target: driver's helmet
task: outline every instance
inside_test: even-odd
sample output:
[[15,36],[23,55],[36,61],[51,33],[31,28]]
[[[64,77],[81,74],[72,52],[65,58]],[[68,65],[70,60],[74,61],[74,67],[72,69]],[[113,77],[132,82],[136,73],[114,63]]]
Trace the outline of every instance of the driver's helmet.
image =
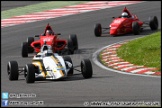
[[52,35],[52,30],[46,30],[46,35]]
[[127,12],[123,12],[121,15],[122,18],[128,18],[128,13]]
[[49,56],[53,55],[53,54],[52,50],[46,50],[45,52],[45,56]]

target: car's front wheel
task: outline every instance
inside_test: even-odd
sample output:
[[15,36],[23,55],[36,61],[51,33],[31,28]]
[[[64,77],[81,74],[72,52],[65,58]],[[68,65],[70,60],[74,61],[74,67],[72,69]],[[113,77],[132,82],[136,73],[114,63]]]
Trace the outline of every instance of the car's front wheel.
[[12,80],[10,81],[14,80],[18,80],[19,73],[18,70],[18,63],[15,61],[9,61],[7,65],[7,70],[9,78],[9,80]]
[[94,28],[94,32],[95,36],[99,37],[100,35],[101,37],[102,31],[102,27],[100,23],[99,23],[97,24],[96,24]]
[[35,69],[33,64],[27,64],[25,68],[26,76],[26,83],[34,83],[35,81]]
[[83,59],[81,62],[81,71],[84,78],[91,78],[93,73],[92,66],[92,65],[89,59]]

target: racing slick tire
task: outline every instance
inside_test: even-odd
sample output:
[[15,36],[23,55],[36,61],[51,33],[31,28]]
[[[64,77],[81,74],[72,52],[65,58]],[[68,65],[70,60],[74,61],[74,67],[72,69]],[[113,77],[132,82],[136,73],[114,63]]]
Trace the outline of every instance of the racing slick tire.
[[31,48],[31,43],[34,42],[34,38],[33,37],[29,37],[27,38],[28,48],[28,53],[33,53],[34,52],[34,48],[32,46]]
[[21,53],[22,57],[28,57],[28,43],[27,42],[23,42],[22,45],[22,49]]
[[69,37],[67,46],[68,48],[68,54],[74,54],[74,48],[72,38],[71,40]]
[[25,70],[26,74],[25,72],[26,76],[26,83],[34,83],[35,81],[35,69],[33,64],[28,64],[25,66]]
[[74,50],[78,50],[78,42],[76,34],[72,34],[70,35],[69,36],[69,37],[72,41],[73,42]]
[[9,78],[9,80],[13,81],[14,80],[18,80],[19,75],[18,70],[18,63],[15,61],[9,61],[7,65],[7,70]]
[[[73,64],[71,59],[70,56],[65,56],[63,57],[64,61],[67,61],[71,63],[72,65],[71,69],[69,70],[68,75],[69,76],[73,75]],[[66,65],[66,67],[67,67],[67,66]]]
[[102,27],[100,23],[97,23],[94,28],[94,32],[95,36],[100,37],[102,33]]
[[136,35],[140,34],[140,30],[141,30],[139,25],[138,22],[133,22],[132,25],[132,30],[134,35]]
[[93,73],[92,66],[92,65],[89,59],[83,59],[81,62],[81,71],[84,78],[91,78]]
[[149,25],[152,31],[153,30],[157,30],[158,28],[158,20],[156,16],[152,17],[149,17]]

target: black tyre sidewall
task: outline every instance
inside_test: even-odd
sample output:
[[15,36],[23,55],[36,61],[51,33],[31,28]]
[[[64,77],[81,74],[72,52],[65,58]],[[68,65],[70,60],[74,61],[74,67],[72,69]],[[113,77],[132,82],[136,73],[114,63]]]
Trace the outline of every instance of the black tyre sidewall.
[[33,53],[34,52],[34,48],[32,46],[31,48],[31,43],[34,42],[34,38],[33,37],[29,37],[27,38],[28,48],[28,53]]
[[35,72],[34,65],[32,64],[28,64],[27,63],[26,68],[25,70],[27,74],[26,77],[26,83],[34,83],[35,81]]
[[71,34],[69,37],[72,41],[73,42],[74,50],[78,50],[78,42],[76,34]]
[[19,75],[18,68],[18,63],[15,61],[10,61],[9,63],[8,61],[7,70],[9,78],[9,80],[18,80]]
[[81,62],[81,71],[84,78],[91,78],[93,73],[92,66],[92,65],[89,59],[83,59]]
[[74,49],[73,42],[69,37],[68,42],[68,44],[67,45],[69,54],[74,54]]
[[149,25],[152,31],[153,30],[157,30],[158,28],[158,20],[156,16],[152,17],[149,17]]
[[102,33],[102,29],[101,24],[97,23],[99,24],[96,24],[94,28],[94,32],[95,36],[100,37]]
[[133,22],[132,25],[132,30],[134,35],[136,35],[140,34],[140,27],[138,23],[139,22]]
[[27,42],[23,42],[22,45],[22,52],[21,53],[22,57],[28,57],[28,43]]

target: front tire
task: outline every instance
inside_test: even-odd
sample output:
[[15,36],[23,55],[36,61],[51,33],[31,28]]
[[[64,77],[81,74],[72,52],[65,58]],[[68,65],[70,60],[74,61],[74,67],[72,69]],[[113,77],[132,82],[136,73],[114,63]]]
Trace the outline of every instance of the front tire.
[[72,66],[69,71],[68,73],[68,77],[69,76],[73,75],[73,64],[71,59],[70,56],[65,56],[63,57],[65,62],[66,61],[67,61],[71,63],[72,65]]
[[93,73],[92,66],[92,65],[89,59],[83,59],[81,62],[81,71],[84,78],[91,78]]
[[132,30],[134,35],[136,35],[140,34],[140,30],[141,30],[139,25],[138,22],[133,22],[132,25]]
[[97,24],[96,24],[94,28],[94,32],[95,36],[100,37],[102,33],[102,27],[100,23],[99,23]]
[[21,53],[22,57],[28,57],[28,43],[27,42],[23,42],[22,45],[22,52]]
[[156,16],[152,17],[149,17],[149,25],[152,31],[153,30],[157,30],[158,28],[158,20]]
[[27,64],[25,68],[26,76],[26,83],[34,83],[35,81],[35,69],[33,64]]
[[15,61],[11,61],[9,62],[8,62],[7,66],[7,70],[9,78],[9,80],[13,81],[14,80],[18,80],[19,73],[18,72],[18,63]]

